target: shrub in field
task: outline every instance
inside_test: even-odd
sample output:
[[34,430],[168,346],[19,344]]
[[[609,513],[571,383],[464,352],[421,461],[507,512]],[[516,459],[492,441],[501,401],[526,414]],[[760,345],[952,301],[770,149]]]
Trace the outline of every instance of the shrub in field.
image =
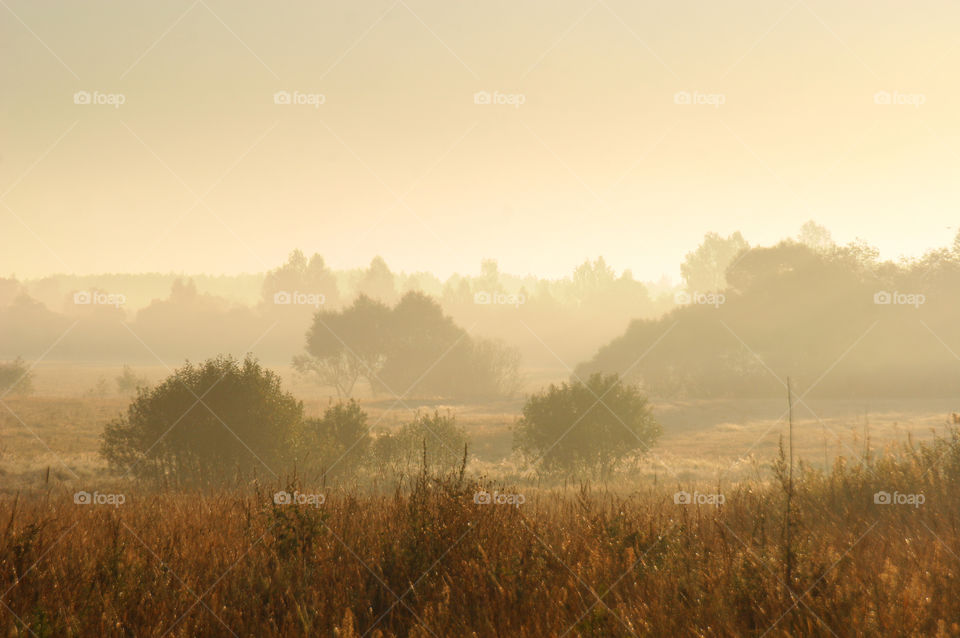
[[428,471],[443,472],[455,467],[461,462],[467,442],[466,432],[456,424],[455,416],[449,413],[442,415],[436,411],[432,414],[418,412],[410,423],[405,424],[395,433],[383,433],[373,442],[372,450],[375,461],[381,469],[390,469],[397,473],[412,475],[415,469],[422,466]]
[[598,373],[591,376],[586,383],[579,381],[554,385],[528,399],[515,429],[514,446],[542,469],[549,471],[587,472],[606,477],[623,460],[648,450],[662,432],[662,428],[655,420],[647,401],[637,387],[623,383],[617,374],[605,376]]
[[334,475],[352,475],[367,458],[371,444],[371,438],[367,424],[367,415],[356,401],[351,399],[347,402],[337,402],[326,409],[322,418],[305,420],[303,441],[307,461]]
[[115,378],[118,393],[122,395],[133,395],[141,387],[146,387],[148,384],[146,377],[140,376],[134,373],[133,369],[128,365],[124,364],[122,374]]
[[10,394],[27,395],[32,394],[34,390],[32,380],[32,374],[26,363],[19,357],[13,361],[9,362],[0,363],[0,395]]
[[303,404],[281,388],[279,376],[248,356],[242,363],[233,358],[220,356],[198,365],[187,363],[155,388],[141,388],[125,414],[105,427],[101,449],[102,454],[114,468],[142,477],[180,482],[222,480],[249,473],[279,473],[284,463],[291,459],[296,436],[303,423]]

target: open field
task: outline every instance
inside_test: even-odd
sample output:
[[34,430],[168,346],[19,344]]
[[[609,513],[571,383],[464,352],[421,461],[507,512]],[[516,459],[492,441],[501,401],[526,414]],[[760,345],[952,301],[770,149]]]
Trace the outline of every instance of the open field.
[[[37,483],[49,471],[52,479],[69,483],[78,479],[104,478],[105,464],[98,456],[99,438],[104,425],[124,411],[130,398],[116,395],[112,380],[121,371],[118,367],[41,364],[36,373],[37,396],[5,398],[0,410],[0,468],[6,489]],[[660,440],[624,479],[627,486],[640,487],[651,481],[703,481],[710,482],[768,478],[768,467],[787,424],[785,401],[747,400],[653,401],[654,411],[665,431]],[[795,407],[794,449],[797,458],[819,468],[829,468],[838,456],[856,460],[889,444],[930,438],[934,432],[942,432],[958,402],[951,399],[873,399],[851,400],[807,400]],[[361,401],[369,415],[371,430],[393,430],[409,419],[414,410],[453,412],[469,434],[471,459],[468,470],[495,478],[518,481],[522,476],[521,469],[512,455],[512,427],[522,408],[524,397],[481,404],[457,403],[369,396]],[[319,397],[319,390],[281,368],[286,383],[304,402],[307,415],[318,416],[332,399]],[[527,375],[538,383],[564,380],[564,370],[538,370]],[[138,372],[155,383],[168,372],[164,367],[140,368]],[[100,378],[109,382],[107,395],[97,396],[91,392]]]
[[[417,409],[451,411],[470,436],[471,454],[463,472],[410,474],[393,481],[329,482],[314,474],[269,477],[208,489],[164,490],[110,474],[98,452],[101,431],[130,401],[99,383],[117,376],[117,367],[46,365],[37,369],[37,396],[4,398],[0,417],[0,636],[313,636],[370,637],[513,636],[960,636],[960,535],[960,445],[946,422],[954,404],[948,400],[807,400],[795,406],[794,451],[799,462],[792,492],[777,458],[787,421],[784,402],[770,400],[652,401],[665,432],[646,457],[606,484],[541,479],[520,467],[511,452],[511,428],[523,405],[522,398],[479,404],[367,397],[362,402],[374,431],[395,430]],[[286,380],[315,417],[329,401],[287,373]],[[165,368],[137,370],[153,382],[163,377]],[[539,372],[539,382],[562,379],[562,371]],[[884,492],[893,495],[890,504],[877,501]],[[275,495],[293,494],[290,504]]]
[[[0,518],[5,524],[0,552],[3,636],[437,636],[960,636],[957,571],[960,560],[958,477],[960,454],[955,441],[901,459],[798,476],[790,517],[785,514],[786,487],[747,483],[725,493],[723,506],[677,504],[668,491],[651,487],[628,496],[584,487],[549,491],[475,483],[453,475],[412,477],[407,489],[381,495],[330,490],[316,506],[276,504],[270,494],[278,488],[312,495],[312,488],[294,484],[173,493],[124,488],[122,504],[76,505],[64,488],[50,487],[0,499]],[[877,504],[874,491],[893,488],[923,496],[923,505]],[[485,504],[476,497],[488,490],[523,498],[522,504]]]

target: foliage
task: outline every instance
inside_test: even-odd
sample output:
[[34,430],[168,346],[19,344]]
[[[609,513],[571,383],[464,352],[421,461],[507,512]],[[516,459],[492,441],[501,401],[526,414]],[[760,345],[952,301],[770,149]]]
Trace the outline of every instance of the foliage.
[[722,290],[726,287],[725,275],[728,268],[742,252],[748,249],[749,245],[738,231],[726,238],[712,232],[706,234],[702,243],[696,250],[687,254],[681,268],[681,272],[688,292],[699,292],[703,293]]
[[391,310],[384,304],[361,294],[352,305],[340,311],[323,310],[317,313],[307,334],[306,353],[293,359],[294,368],[302,374],[313,374],[322,385],[335,387],[339,397],[350,397],[360,377],[366,378],[372,387],[377,387],[377,379],[386,359],[386,332]]
[[239,475],[276,473],[291,455],[295,439],[302,424],[302,404],[281,388],[279,376],[249,357],[241,363],[231,357],[221,356],[198,365],[187,363],[155,388],[141,388],[125,415],[107,425],[104,432],[101,453],[114,469],[150,479],[177,482],[226,480]]
[[591,376],[586,383],[579,381],[554,385],[528,398],[515,430],[515,447],[542,469],[579,473],[592,472],[606,478],[625,458],[645,453],[663,431],[654,418],[647,401],[636,387],[623,383],[617,375],[602,375],[598,373]]
[[447,471],[457,466],[462,460],[468,439],[465,431],[457,425],[455,417],[452,413],[442,414],[436,410],[433,414],[416,412],[412,421],[405,424],[395,433],[383,432],[373,441],[372,452],[377,466],[383,469],[389,469],[395,474],[412,475],[417,467],[424,467],[430,471]]
[[0,362],[0,398],[5,395],[29,395],[34,392],[33,379],[33,374],[30,367],[23,359],[18,357],[15,360],[7,362]]
[[353,473],[366,462],[372,440],[367,423],[368,416],[356,401],[351,399],[347,402],[340,401],[328,407],[320,419],[305,419],[303,443],[307,460],[324,472],[339,476]]
[[392,308],[362,295],[349,307],[340,311],[322,311],[317,313],[307,336],[306,353],[295,358],[293,364],[300,373],[313,375],[322,385],[335,387],[339,396],[350,397],[359,378],[365,378],[373,391],[402,397],[411,395],[467,398],[505,396],[514,392],[518,384],[519,355],[515,350],[494,341],[472,338],[447,315],[436,301],[423,293],[409,292]]
[[660,397],[759,397],[782,396],[782,381],[789,375],[797,382],[801,395],[810,388],[820,396],[951,396],[957,392],[956,361],[949,348],[960,341],[960,308],[955,295],[960,286],[960,255],[947,250],[931,253],[916,262],[878,262],[876,250],[860,241],[844,246],[821,245],[816,250],[804,243],[788,241],[773,247],[755,248],[740,256],[726,274],[728,285],[718,303],[691,303],[656,319],[634,320],[621,335],[600,348],[593,357],[575,370],[579,376],[617,372],[642,385],[648,394]]
[[118,393],[122,395],[132,395],[136,393],[139,388],[148,386],[147,378],[141,375],[137,375],[129,365],[124,364],[122,374],[115,378]]

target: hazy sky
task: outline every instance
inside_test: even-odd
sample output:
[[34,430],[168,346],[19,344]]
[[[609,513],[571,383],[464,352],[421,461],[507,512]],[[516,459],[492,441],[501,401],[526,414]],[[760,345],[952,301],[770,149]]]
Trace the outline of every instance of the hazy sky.
[[[768,243],[795,233],[806,219],[816,219],[844,242],[861,235],[890,258],[949,243],[957,226],[960,92],[957,84],[959,4],[952,1],[792,1],[708,2],[421,0],[238,2],[221,0],[74,2],[0,0],[0,273],[34,276],[57,272],[151,271],[232,272],[274,268],[294,247],[323,254],[334,268],[362,265],[380,253],[394,269],[473,272],[483,257],[497,258],[503,271],[561,276],[585,258],[599,255],[645,279],[671,272],[707,231],[742,231],[751,243]],[[479,91],[495,92],[502,104],[475,104]],[[275,104],[277,91],[286,91],[305,104]],[[80,90],[105,104],[74,103]]]

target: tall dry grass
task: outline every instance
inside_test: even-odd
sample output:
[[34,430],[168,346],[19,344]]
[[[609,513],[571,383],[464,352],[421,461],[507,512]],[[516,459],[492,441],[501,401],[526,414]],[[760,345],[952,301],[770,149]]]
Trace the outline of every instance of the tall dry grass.
[[[672,490],[622,494],[583,487],[563,492],[493,486],[455,472],[444,476],[418,475],[389,493],[359,493],[328,489],[324,505],[277,505],[272,498],[277,487],[313,494],[308,485],[240,486],[220,491],[164,492],[128,486],[124,505],[78,505],[60,488],[22,493],[0,500],[0,628],[3,636],[628,636],[960,636],[960,441],[953,436],[853,463],[839,461],[828,474],[801,466],[795,473],[791,580],[785,578],[784,490],[779,482],[740,484],[724,491],[724,506],[675,505]],[[527,501],[519,506],[476,503],[478,490],[522,493]],[[921,506],[875,504],[875,491],[925,495]]]

